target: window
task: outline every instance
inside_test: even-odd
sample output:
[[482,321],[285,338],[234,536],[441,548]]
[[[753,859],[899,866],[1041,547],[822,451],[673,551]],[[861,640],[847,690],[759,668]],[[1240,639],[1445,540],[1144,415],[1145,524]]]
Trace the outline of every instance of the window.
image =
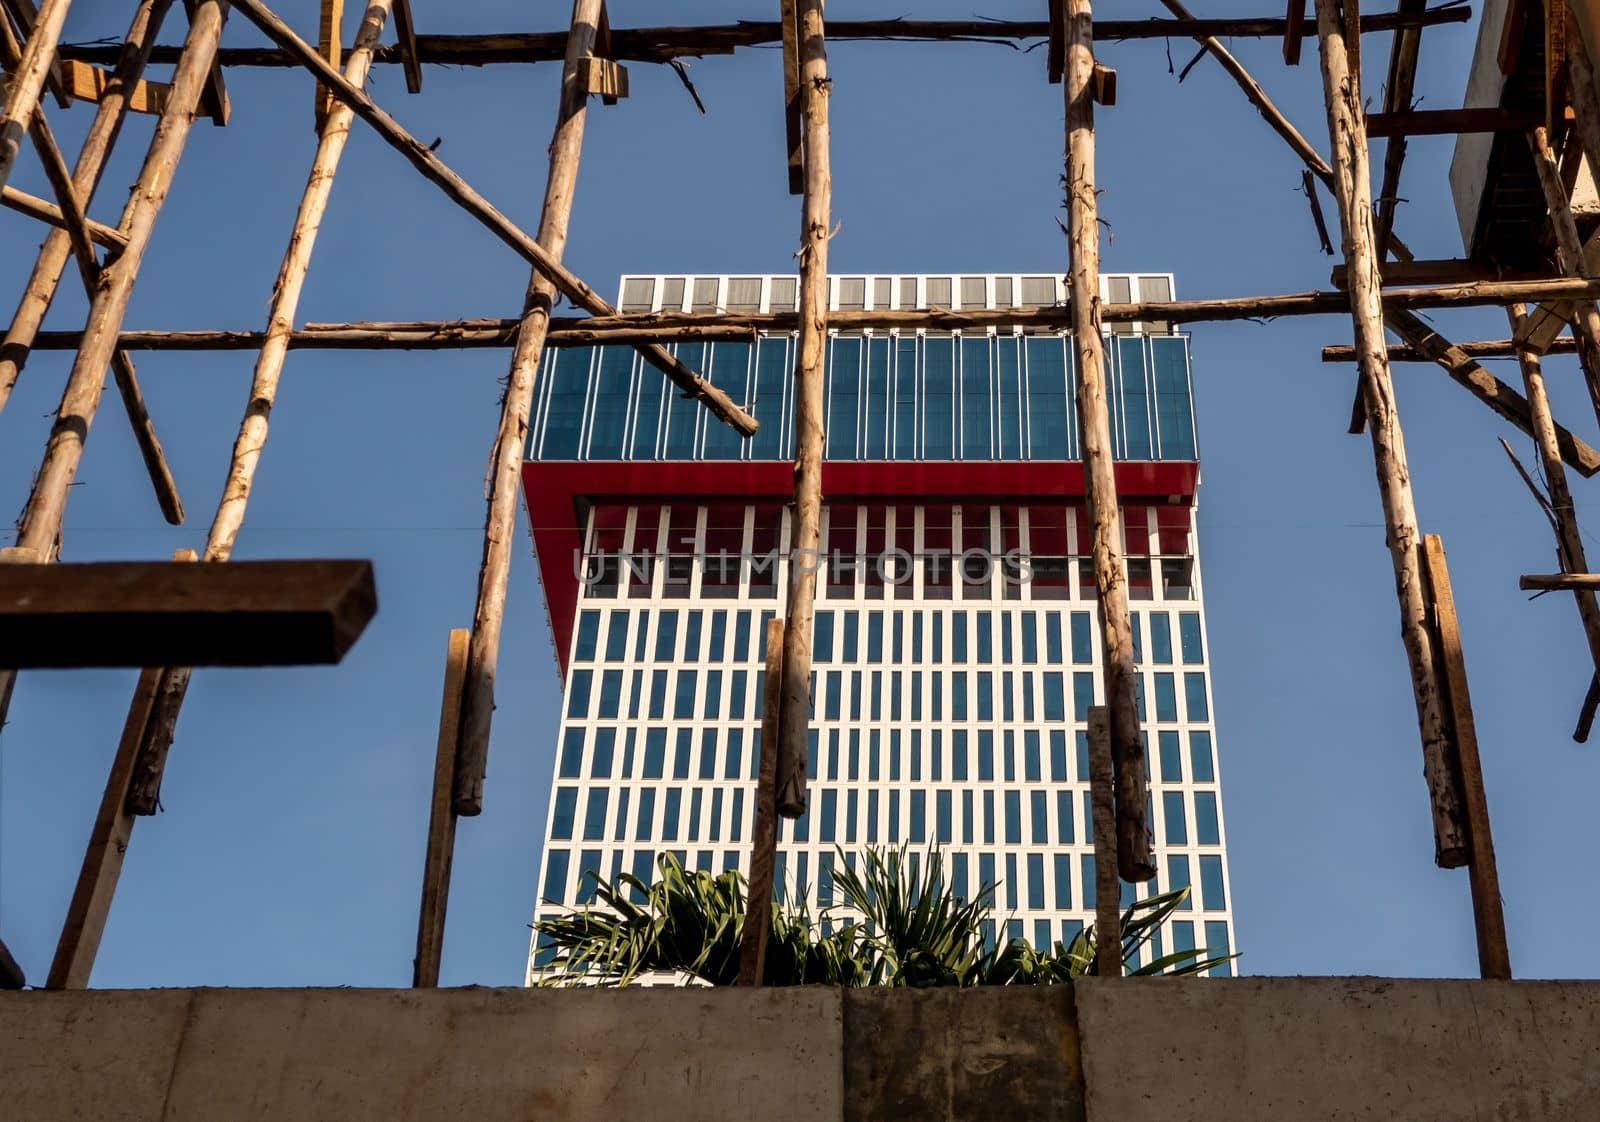
[[615,742],[617,729],[609,727],[596,729],[593,757],[590,772],[592,778],[611,778]]
[[[1071,433],[1067,386],[1067,362],[1064,336],[1056,335],[1025,336],[1024,351],[1026,367],[1028,430],[1027,446],[1028,458],[1035,460],[1069,460],[1076,455]],[[1023,282],[1025,303],[1034,303],[1027,299],[1030,280],[1026,277]],[[1041,278],[1044,282],[1053,288],[1053,279]],[[1053,303],[1053,293],[1051,299],[1038,303]]]
[[1061,613],[1057,612],[1048,612],[1045,617],[1046,651],[1047,662],[1053,665],[1059,665],[1063,660],[1063,651]]
[[673,841],[679,839],[678,824],[681,811],[682,795],[682,789],[674,787],[666,789],[661,832],[661,839],[665,841]]
[[936,841],[942,844],[951,844],[953,834],[952,815],[952,792],[947,789],[941,789],[936,792]]
[[1156,700],[1156,720],[1166,722],[1178,720],[1176,703],[1174,675],[1170,673],[1159,672],[1154,675]]
[[992,437],[993,426],[991,376],[990,339],[986,332],[981,334],[967,333],[960,341],[961,457],[970,460],[988,460],[993,458]]
[[1030,837],[1033,844],[1040,845],[1048,844],[1048,805],[1046,792],[1042,790],[1034,790],[1029,793],[1030,811]]
[[814,614],[813,659],[818,662],[832,662],[833,658],[834,613],[830,611],[819,611]]
[[557,904],[564,902],[564,892],[568,874],[569,862],[569,852],[565,850],[556,849],[548,851],[546,859],[546,873],[542,897],[544,901]]
[[655,660],[659,662],[669,662],[674,660],[676,643],[678,612],[674,610],[667,610],[659,613],[656,634]]
[[978,780],[983,781],[992,781],[995,777],[994,754],[994,736],[991,730],[979,730],[978,735],[978,747],[977,751],[978,765]]
[[705,718],[714,719],[720,715],[721,699],[722,672],[718,670],[711,670],[706,672],[706,687],[702,709],[702,713]]
[[642,777],[648,779],[658,779],[663,777],[664,759],[668,729],[658,727],[647,730]]
[[[655,855],[653,850],[641,850],[634,855],[631,872],[642,884],[649,885],[654,880],[655,864]],[[631,900],[635,903],[643,903],[645,894],[637,888],[633,888],[630,893]]]
[[[1038,730],[1029,729],[1024,731],[1024,779],[1029,782],[1038,782],[1041,778],[1040,739]],[[1060,735],[1060,730],[1052,730],[1052,737]]]
[[1150,345],[1155,395],[1156,424],[1161,459],[1194,459],[1196,454],[1186,350],[1182,338],[1151,338]]
[[571,838],[573,833],[578,791],[576,787],[557,787],[552,817],[551,834],[552,839],[566,840]]
[[1043,674],[1044,700],[1044,716],[1047,721],[1065,721],[1064,679],[1062,673],[1048,672]]
[[606,670],[602,676],[598,713],[599,718],[613,719],[619,715],[623,674],[622,670]]
[[1166,844],[1171,845],[1187,845],[1188,837],[1184,798],[1182,792],[1165,792],[1163,796],[1164,819],[1166,834]]
[[[1189,857],[1181,854],[1168,855],[1168,890],[1174,891],[1191,887],[1190,864]],[[1192,898],[1187,898],[1178,906],[1182,910],[1190,910],[1193,906]]]
[[1075,844],[1074,812],[1072,792],[1060,789],[1057,793],[1057,844]]
[[1216,793],[1212,792],[1197,792],[1194,797],[1195,801],[1196,837],[1199,845],[1221,845]]
[[[1205,928],[1207,949],[1211,956],[1225,955],[1231,952],[1226,921],[1206,921]],[[1227,977],[1232,975],[1232,962],[1220,962],[1208,971],[1208,976],[1219,977]]]
[[1187,718],[1192,722],[1201,722],[1209,719],[1205,676],[1203,672],[1185,672],[1184,677]]
[[692,731],[687,728],[677,729],[672,777],[676,779],[686,779],[690,771],[690,758],[692,751]]
[[1185,664],[1198,664],[1204,661],[1199,613],[1185,612],[1179,614],[1179,623],[1182,657]]
[[1090,709],[1094,704],[1094,675],[1089,672],[1074,672],[1073,677],[1074,707],[1075,720],[1087,721]]
[[821,808],[819,834],[819,840],[826,842],[833,842],[836,838],[837,806],[837,791],[830,789],[821,791]]
[[[954,339],[949,336],[927,335],[924,339],[923,402],[923,458],[929,460],[954,460],[955,420],[955,364]],[[947,300],[931,302],[948,305]],[[935,282],[930,280],[930,290]]]
[[654,719],[664,717],[667,693],[668,670],[654,670],[652,674],[651,696],[648,711],[650,718]]
[[840,336],[832,339],[832,359],[827,371],[827,416],[825,428],[826,459],[858,459],[856,442],[859,420],[862,338]]
[[913,789],[910,793],[910,826],[909,841],[913,843],[924,843],[926,839],[925,806],[926,800],[926,791],[921,789]]
[[1222,858],[1218,855],[1202,855],[1199,859],[1203,908],[1208,911],[1225,910],[1227,906],[1224,885]]
[[1071,877],[1071,857],[1067,854],[1058,853],[1053,855],[1054,891],[1054,909],[1063,910],[1072,908]]
[[593,672],[588,670],[575,670],[571,675],[568,696],[567,717],[586,718]]
[[1189,734],[1191,769],[1194,782],[1213,782],[1215,778],[1210,732],[1196,731]]
[[584,742],[584,731],[580,728],[568,728],[564,734],[558,772],[559,778],[578,778],[581,774],[581,765]]
[[601,840],[604,836],[604,830],[607,812],[609,791],[604,786],[590,789],[587,799],[583,831],[583,840]]
[[[965,782],[968,778],[968,734],[966,730],[956,729],[951,732],[951,776],[954,781]],[[983,778],[992,778],[992,740],[989,766],[990,774]],[[980,774],[984,766],[980,754]],[[939,731],[935,730],[934,736],[939,737]]]
[[1166,612],[1152,612],[1149,616],[1152,656],[1152,660],[1157,664],[1167,665],[1173,662],[1170,622],[1170,618]]
[[1174,731],[1159,731],[1158,736],[1158,744],[1161,778],[1163,782],[1181,782],[1183,777],[1178,733]]
[[673,714],[675,718],[689,718],[693,716],[696,687],[696,672],[692,670],[681,670],[676,673],[674,710]]
[[585,611],[580,614],[574,656],[574,661],[582,662],[593,661],[595,657],[600,615],[599,611]]
[[1086,664],[1092,662],[1091,628],[1090,614],[1086,612],[1072,612],[1071,617],[1072,662],[1079,664]]
[[1044,872],[1044,859],[1041,853],[1028,853],[1026,862],[1028,886],[1027,906],[1032,909],[1043,909],[1045,905]]
[[1193,599],[1193,567],[1191,558],[1168,558],[1161,561],[1161,570],[1163,585],[1163,597],[1167,600],[1177,601]]
[[1007,844],[1014,845],[1021,844],[1022,834],[1020,791],[1008,790],[1004,794],[1005,822],[1004,837]]

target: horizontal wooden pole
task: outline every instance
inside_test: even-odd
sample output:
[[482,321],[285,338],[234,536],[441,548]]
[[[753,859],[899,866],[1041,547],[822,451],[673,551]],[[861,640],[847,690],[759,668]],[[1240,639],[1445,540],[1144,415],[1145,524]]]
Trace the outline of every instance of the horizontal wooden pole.
[[1405,136],[1500,132],[1522,132],[1543,122],[1542,114],[1534,111],[1523,111],[1494,108],[1463,108],[1457,109],[1404,111],[1392,113],[1371,113],[1366,115],[1368,138]]
[[1544,575],[1521,575],[1518,586],[1522,590],[1593,590],[1600,589],[1600,573],[1564,573]]
[[[1470,358],[1516,358],[1516,349],[1513,339],[1502,339],[1466,342],[1455,344]],[[1435,360],[1411,346],[1403,344],[1391,344],[1388,349],[1390,362],[1413,362],[1430,363]],[[1355,348],[1349,345],[1329,345],[1322,348],[1321,357],[1324,363],[1346,363],[1355,361]],[[1554,339],[1544,354],[1573,354],[1577,351],[1575,340],[1569,335]]]
[[[66,229],[66,221],[59,205],[6,184],[0,191],[0,203],[10,209],[37,219],[59,228]],[[127,237],[114,228],[88,218],[86,225],[91,241],[119,251],[127,245]]]
[[[1538,271],[1514,270],[1485,262],[1459,258],[1455,259],[1417,259],[1409,261],[1392,260],[1384,262],[1380,269],[1383,281],[1391,285],[1430,285],[1496,281],[1524,281],[1546,279],[1565,279],[1565,274],[1552,273],[1547,269]],[[1342,263],[1333,267],[1330,278],[1332,286],[1341,290],[1347,287],[1347,269]]]
[[[474,319],[466,320],[308,324],[286,336],[290,349],[351,350],[405,350],[504,349],[514,345],[520,320]],[[566,347],[657,342],[722,340],[753,341],[760,333],[749,327],[698,324],[676,328],[661,328],[642,323],[632,329],[610,329],[597,333],[585,329],[590,317],[553,317],[547,347]],[[259,349],[267,340],[267,332],[246,330],[142,331],[125,331],[120,338],[124,349],[139,351],[234,351]],[[34,344],[34,350],[71,350],[77,348],[81,331],[40,332]]]
[[[728,53],[738,48],[771,45],[782,41],[779,21],[742,21],[728,25],[612,29],[613,58],[623,61],[664,62],[676,57]],[[879,19],[829,21],[827,29],[828,42],[856,41],[1013,43],[1048,38],[1048,21]],[[560,62],[564,55],[566,31],[535,33],[415,36],[416,60],[423,64],[472,65]],[[1289,21],[1279,17],[1256,18],[1095,20],[1096,42],[1196,37],[1276,38],[1284,36]],[[1468,22],[1472,10],[1467,5],[1444,5],[1412,13],[1388,12],[1361,16],[1362,32],[1382,32],[1402,28]],[[217,55],[222,66],[289,68],[300,63],[286,51],[269,48],[222,48]],[[95,44],[71,44],[60,47],[61,58],[113,65],[118,47]],[[397,44],[378,48],[373,61],[403,65],[406,53]],[[176,62],[177,49],[157,46],[150,61],[157,63]],[[1314,24],[1301,28],[1302,36],[1315,36]]]
[[195,564],[152,562],[0,565],[0,668],[311,665],[337,663],[352,646],[377,609],[372,563],[364,560],[293,560]]

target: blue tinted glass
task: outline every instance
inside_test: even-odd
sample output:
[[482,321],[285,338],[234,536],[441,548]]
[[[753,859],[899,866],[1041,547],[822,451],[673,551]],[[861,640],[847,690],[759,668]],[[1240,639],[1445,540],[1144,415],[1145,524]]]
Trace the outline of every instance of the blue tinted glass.
[[780,460],[783,456],[789,414],[785,407],[785,391],[789,382],[788,350],[789,336],[762,337],[759,343],[755,367],[755,400],[752,414],[761,427],[749,441],[751,460]]
[[1070,431],[1064,338],[1060,336],[1027,336],[1024,342],[1027,384],[1028,430],[1028,458],[1061,460],[1072,459],[1076,454]]
[[954,458],[954,401],[955,383],[953,338],[929,336],[924,339],[923,417],[923,458],[929,460],[949,460]]
[[917,338],[908,334],[899,337],[895,344],[895,358],[893,406],[893,458],[903,460],[913,459],[917,456],[916,435],[916,364]]
[[[1231,953],[1226,921],[1205,921],[1206,947],[1210,953],[1209,957]],[[1220,977],[1228,977],[1232,975],[1232,962],[1222,962],[1213,967],[1207,972],[1209,976]]]
[[598,635],[600,613],[596,611],[585,611],[580,614],[573,661],[586,662],[595,660]]
[[926,791],[919,789],[915,789],[910,792],[910,825],[909,840],[914,843],[921,843],[926,841],[925,805],[926,797]]
[[561,903],[564,899],[564,892],[569,866],[569,853],[565,850],[549,850],[546,861],[546,874],[542,896],[546,902]]
[[1170,845],[1185,845],[1188,841],[1188,836],[1184,797],[1181,792],[1168,792],[1163,795],[1163,814],[1166,832],[1166,842]]
[[1152,337],[1149,341],[1151,347],[1160,453],[1162,459],[1194,459],[1196,452],[1185,341],[1179,337]]
[[1056,853],[1054,857],[1054,908],[1059,909],[1068,909],[1072,907],[1071,896],[1071,855]]
[[[735,403],[749,401],[748,382],[752,346],[744,342],[717,342],[712,345],[708,376],[713,385],[727,393]],[[707,419],[703,458],[707,460],[733,460],[739,458],[744,439],[729,425],[713,418]]]
[[591,778],[609,778],[611,774],[616,734],[616,729],[607,727],[596,730],[595,746],[590,771]]
[[997,358],[998,397],[997,433],[999,441],[996,458],[1013,461],[1022,459],[1021,437],[1022,409],[1021,367],[1019,354],[1020,338],[1011,334],[1001,334],[994,339]]
[[1043,674],[1044,698],[1044,715],[1046,720],[1060,721],[1065,719],[1064,683],[1062,673],[1051,673]]
[[[1035,783],[1041,779],[1041,756],[1039,731],[1030,729],[1024,731],[1024,780]],[[1061,735],[1061,730],[1052,730],[1052,740]],[[1062,741],[1062,753],[1064,758],[1064,735]]]
[[1183,777],[1178,733],[1173,731],[1161,731],[1158,735],[1158,740],[1161,775],[1161,779],[1166,782],[1180,782]]
[[595,898],[602,854],[600,850],[586,849],[581,852],[577,873],[578,879],[576,902],[580,905],[592,903]]
[[683,779],[688,777],[690,769],[690,760],[692,753],[692,731],[687,728],[681,728],[677,730],[672,775],[676,779]]
[[715,779],[718,743],[718,733],[716,729],[703,729],[701,737],[701,751],[698,777],[704,779]]
[[[646,885],[651,884],[654,879],[655,865],[655,853],[650,850],[644,850],[636,853],[633,858],[631,872],[639,881]],[[643,903],[644,895],[638,888],[630,889],[630,899],[635,903]]]
[[1059,665],[1063,659],[1063,645],[1061,613],[1057,612],[1048,612],[1046,616],[1046,657],[1049,664]]
[[814,616],[813,659],[818,662],[829,662],[833,660],[834,613],[827,611],[818,611]]
[[1075,719],[1082,721],[1087,721],[1089,712],[1094,703],[1094,677],[1092,673],[1086,672],[1075,672],[1073,676],[1074,708]]
[[662,826],[660,836],[662,840],[671,841],[678,839],[678,824],[681,811],[682,797],[682,790],[678,788],[667,788],[664,802]]
[[568,700],[567,717],[586,717],[593,672],[588,670],[572,671],[568,692]]
[[838,337],[832,340],[831,359],[827,372],[827,416],[825,424],[826,444],[825,456],[830,459],[857,459],[856,444],[860,398],[861,339],[857,337]]
[[740,779],[740,768],[743,751],[743,730],[735,728],[728,731],[725,756],[724,779]]
[[869,460],[884,460],[888,458],[889,441],[890,373],[890,352],[891,340],[885,336],[877,336],[867,341],[866,384],[863,407],[863,444],[862,457]]
[[1184,677],[1187,717],[1192,722],[1206,721],[1209,716],[1205,678],[1203,672],[1186,672]]
[[602,676],[598,712],[600,718],[614,718],[618,716],[623,676],[623,672],[619,670],[606,670]]
[[559,765],[558,776],[562,778],[578,778],[581,774],[581,764],[584,742],[584,731],[579,728],[569,728],[564,735]]
[[1026,862],[1028,886],[1027,907],[1034,909],[1043,909],[1045,905],[1044,874],[1044,863],[1043,854],[1029,853]]
[[1211,738],[1210,733],[1205,731],[1191,732],[1189,737],[1192,777],[1195,782],[1213,782],[1215,777],[1214,772]]
[[640,790],[635,832],[639,840],[650,840],[653,835],[653,823],[656,789],[647,787]]
[[722,672],[714,670],[706,673],[706,686],[703,704],[703,716],[707,718],[715,718],[720,715]]
[[588,794],[583,831],[583,840],[598,840],[603,839],[609,792],[606,787],[598,787],[590,790]]
[[1174,676],[1169,673],[1155,673],[1156,719],[1160,721],[1177,721],[1177,715]]
[[1057,844],[1075,844],[1074,831],[1074,817],[1072,792],[1064,790],[1059,790],[1056,798],[1057,808]]
[[953,833],[952,821],[953,815],[952,792],[948,789],[941,789],[936,792],[936,841],[942,844],[947,844],[951,842]]
[[986,334],[963,336],[960,343],[961,455],[963,459],[985,460],[993,458],[991,440],[993,402],[991,389],[990,340]]
[[1205,910],[1225,910],[1227,905],[1224,889],[1222,858],[1218,855],[1203,855],[1199,858],[1201,887],[1202,905]]
[[555,839],[570,839],[573,833],[578,791],[577,787],[557,787],[552,814],[551,837]]
[[700,647],[702,631],[702,613],[698,611],[691,611],[686,613],[685,637],[683,661],[692,663],[700,661]]
[[1195,797],[1196,840],[1203,845],[1220,845],[1220,832],[1217,807],[1217,795],[1213,792],[1196,792]]
[[550,367],[551,387],[545,419],[544,436],[539,458],[546,460],[569,460],[578,458],[583,415],[588,386],[588,376],[593,350],[589,348],[566,348],[558,351],[554,364]]
[[621,459],[626,457],[624,438],[636,353],[630,346],[601,347],[590,427],[588,459]]
[[1143,339],[1137,336],[1118,337],[1118,364],[1121,384],[1123,436],[1122,455],[1126,459],[1147,460],[1153,456],[1149,410],[1148,376],[1145,368]]
[[1165,612],[1152,612],[1149,616],[1152,653],[1152,660],[1158,664],[1171,664],[1173,660],[1170,625],[1170,617]]
[[642,778],[662,778],[667,734],[667,728],[652,728],[647,731]]
[[674,688],[674,704],[673,717],[678,718],[692,717],[697,681],[696,671],[682,670],[677,673]]
[[1004,793],[1005,827],[1004,834],[1006,844],[1020,844],[1022,835],[1021,824],[1021,809],[1020,792],[1015,790],[1009,790]]
[[1059,782],[1068,780],[1066,737],[1064,730],[1050,730],[1050,754],[1051,780]]
[[655,660],[662,662],[673,661],[676,642],[678,613],[672,610],[659,613],[656,634]]
[[622,661],[626,654],[626,642],[628,627],[628,616],[626,612],[614,611],[609,621],[605,657],[608,662]]
[[841,662],[857,662],[858,653],[859,615],[855,612],[846,612],[844,616]]
[[[694,458],[696,427],[703,410],[699,402],[674,393],[667,397],[667,428],[663,458],[670,460],[689,460]],[[705,344],[699,343],[677,344],[673,349],[677,357],[692,370],[700,371],[704,369]]]
[[1187,664],[1196,664],[1204,662],[1199,613],[1185,612],[1179,615],[1180,640],[1183,662]]
[[1042,790],[1030,791],[1030,804],[1031,840],[1034,844],[1048,844],[1048,827],[1047,794]]
[[1085,664],[1092,662],[1091,635],[1091,622],[1089,612],[1073,612],[1071,616],[1071,632],[1072,658],[1074,663]]

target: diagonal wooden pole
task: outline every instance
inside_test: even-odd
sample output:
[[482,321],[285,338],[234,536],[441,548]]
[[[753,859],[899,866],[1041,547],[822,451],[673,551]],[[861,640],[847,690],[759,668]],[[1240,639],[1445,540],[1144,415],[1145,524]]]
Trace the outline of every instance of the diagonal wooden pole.
[[1468,859],[1459,792],[1450,762],[1453,754],[1441,692],[1443,677],[1427,622],[1427,601],[1421,562],[1421,544],[1402,432],[1388,364],[1378,262],[1376,258],[1370,192],[1370,172],[1359,73],[1350,66],[1345,37],[1345,19],[1353,13],[1355,0],[1345,0],[1345,12],[1338,11],[1338,0],[1316,0],[1322,73],[1344,256],[1350,284],[1351,309],[1361,380],[1400,611],[1402,636],[1410,666],[1434,827],[1436,862],[1442,867],[1459,867]]
[[[44,199],[8,185],[0,190],[0,205],[37,219],[65,231],[68,219],[59,206]],[[87,221],[87,230],[92,242],[118,252],[126,243],[126,238],[113,228],[91,219]]]
[[0,187],[5,185],[18,157],[23,134],[32,120],[55,57],[55,52],[71,0],[45,0],[38,14],[19,65],[15,67],[5,93],[5,107],[0,113]]
[[1065,101],[1067,138],[1066,183],[1071,255],[1071,306],[1076,395],[1102,644],[1104,697],[1116,774],[1115,793],[1118,871],[1129,882],[1147,881],[1156,874],[1147,811],[1148,788],[1137,708],[1136,683],[1126,577],[1123,567],[1121,521],[1115,477],[1100,316],[1099,229],[1097,212],[1094,121],[1092,82],[1094,68],[1092,12],[1088,0],[1068,0],[1066,15]]
[[452,803],[460,722],[462,691],[466,673],[470,633],[465,629],[453,629],[449,635],[444,689],[437,743],[423,875],[413,979],[413,988],[434,988],[439,984],[457,819]]
[[806,809],[813,623],[820,547],[824,437],[824,364],[829,316],[827,266],[831,216],[831,190],[829,108],[831,89],[826,51],[822,0],[795,0],[799,56],[799,93],[803,127],[803,178],[799,291],[799,333],[795,371],[795,447],[793,520],[782,673],[781,733],[777,761],[777,812],[784,817],[800,817]]

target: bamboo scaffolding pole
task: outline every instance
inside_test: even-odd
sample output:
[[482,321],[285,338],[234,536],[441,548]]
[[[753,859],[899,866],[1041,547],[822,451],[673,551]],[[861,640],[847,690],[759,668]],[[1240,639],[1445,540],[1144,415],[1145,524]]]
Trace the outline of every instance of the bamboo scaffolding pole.
[[425,854],[413,979],[413,988],[434,988],[439,984],[457,819],[452,803],[460,723],[462,693],[465,680],[470,633],[465,629],[454,629],[449,633],[445,678],[430,804],[430,816]]
[[71,0],[45,0],[35,20],[25,48],[17,64],[8,68],[11,72],[5,92],[5,107],[0,113],[0,188],[6,184],[19,154],[23,133],[34,118],[44,86],[56,57],[56,49]]
[[[494,696],[499,643],[515,528],[519,475],[537,371],[557,290],[551,270],[535,268],[527,295],[526,308],[512,357],[499,427],[491,453],[488,507],[463,703],[462,726],[454,791],[454,808],[459,815],[481,814]],[[539,232],[539,245],[558,269],[565,248],[584,133],[588,96],[581,80],[584,59],[592,56],[603,0],[574,0],[570,32]]]
[[1112,755],[1114,759],[1118,872],[1129,882],[1146,881],[1155,875],[1147,808],[1147,786],[1136,696],[1136,677],[1122,549],[1122,527],[1114,471],[1100,313],[1099,226],[1097,214],[1094,117],[1092,86],[1095,65],[1090,0],[1068,0],[1066,7],[1064,93],[1067,140],[1065,178],[1069,219],[1071,313],[1076,396],[1103,656],[1103,688]]
[[205,0],[197,6],[186,41],[184,58],[173,78],[171,97],[159,122],[119,227],[128,237],[127,249],[103,271],[89,311],[84,341],[78,352],[21,525],[17,544],[49,554],[60,530],[67,497],[103,387],[133,286],[183,149],[226,15],[220,0]]
[[[0,190],[0,205],[65,230],[67,221],[59,205],[8,185]],[[86,221],[86,228],[92,241],[113,250],[120,250],[126,243],[126,238],[114,228],[91,219]]]
[[[615,309],[583,281],[562,266],[558,256],[511,221],[361,91],[349,83],[259,0],[233,0],[232,6],[309,69],[336,99],[344,103],[454,202],[522,256],[553,284],[551,288],[594,315],[614,315]],[[754,434],[757,423],[722,392],[656,344],[640,344],[639,349],[646,359],[669,377],[677,386],[743,435]]]
[[806,811],[808,734],[811,706],[812,640],[817,570],[819,566],[824,436],[824,362],[829,321],[827,268],[831,215],[830,128],[831,80],[828,75],[822,0],[795,0],[798,25],[800,110],[803,124],[803,190],[799,256],[799,336],[795,369],[795,443],[793,525],[782,669],[781,729],[777,763],[777,813],[797,818]]
[[[1586,271],[1583,249],[1557,159],[1550,147],[1547,129],[1541,126],[1528,132],[1528,144],[1545,199],[1562,269],[1569,277],[1582,278]],[[1600,418],[1600,310],[1593,300],[1573,302],[1569,318],[1582,360],[1580,364],[1598,418]]]
[[1089,754],[1091,815],[1095,866],[1094,900],[1095,904],[1096,974],[1100,977],[1122,977],[1124,969],[1120,923],[1120,890],[1117,871],[1119,864],[1114,791],[1115,777],[1108,710],[1103,706],[1094,706],[1089,709],[1087,738]]
[[[92,302],[99,285],[101,267],[91,239],[85,206],[42,109],[38,107],[28,128],[47,177],[58,200],[71,253],[75,259],[86,296]],[[176,485],[150,417],[131,357],[119,348],[113,351],[112,368],[118,390],[163,515],[174,526],[183,522],[183,509]],[[0,51],[8,68],[14,68],[20,51],[6,23],[0,19]]]
[[768,621],[765,634],[765,656],[761,740],[746,912],[741,937],[739,986],[760,986],[763,980],[766,949],[770,933],[779,820],[777,812],[777,750],[780,740],[782,685],[783,621],[775,618]]
[[[1337,0],[1316,0],[1321,64],[1344,256],[1350,282],[1352,313],[1362,385],[1399,604],[1402,636],[1410,665],[1434,825],[1436,862],[1442,867],[1459,867],[1468,857],[1459,796],[1450,764],[1452,749],[1440,691],[1443,678],[1429,630],[1420,551],[1421,546],[1403,438],[1387,362],[1383,323],[1384,311],[1373,234],[1368,157],[1359,74],[1351,68]],[[1345,15],[1353,11],[1354,0],[1347,0]]]
[[[1585,573],[1590,569],[1573,498],[1557,444],[1554,421],[1545,385],[1540,358],[1530,350],[1523,349],[1518,352],[1519,365],[1534,421],[1534,442],[1539,452],[1549,496],[1549,510],[1555,525],[1559,563],[1566,572]],[[1574,599],[1596,672],[1600,674],[1600,605],[1592,589],[1574,588]],[[1514,329],[1525,310],[1522,305],[1507,309]]]
[[[739,48],[767,46],[781,42],[780,21],[744,21],[723,25],[613,29],[613,57],[620,61],[665,63],[679,57],[731,53]],[[915,20],[898,18],[870,20],[840,20],[829,23],[829,38],[834,41],[1015,43],[1048,38],[1048,21],[989,20]],[[555,62],[563,58],[566,32],[551,32],[416,36],[417,59],[422,64],[469,66]],[[1281,38],[1289,22],[1280,16],[1181,20],[1153,18],[1097,21],[1097,38],[1103,42],[1211,36],[1222,38]],[[1399,27],[1466,23],[1471,17],[1470,7],[1447,3],[1411,16],[1389,11],[1360,17],[1362,33],[1387,32]],[[269,48],[223,48],[218,57],[223,66],[289,69],[302,63],[288,51]],[[91,44],[63,45],[61,58],[106,65],[111,57],[106,48]],[[402,65],[407,55],[398,43],[376,51],[376,63]],[[159,49],[154,62],[175,62],[176,50]],[[1316,33],[1309,25],[1300,32],[1308,38]]]
[[[91,201],[128,110],[128,98],[143,72],[171,0],[143,0],[136,9],[125,41],[120,48],[111,48],[115,55],[115,68],[87,132],[73,174],[74,190],[85,206]],[[54,297],[63,270],[72,252],[70,235],[64,229],[46,238],[0,348],[0,410],[3,410]],[[125,249],[127,239],[118,231]]]

